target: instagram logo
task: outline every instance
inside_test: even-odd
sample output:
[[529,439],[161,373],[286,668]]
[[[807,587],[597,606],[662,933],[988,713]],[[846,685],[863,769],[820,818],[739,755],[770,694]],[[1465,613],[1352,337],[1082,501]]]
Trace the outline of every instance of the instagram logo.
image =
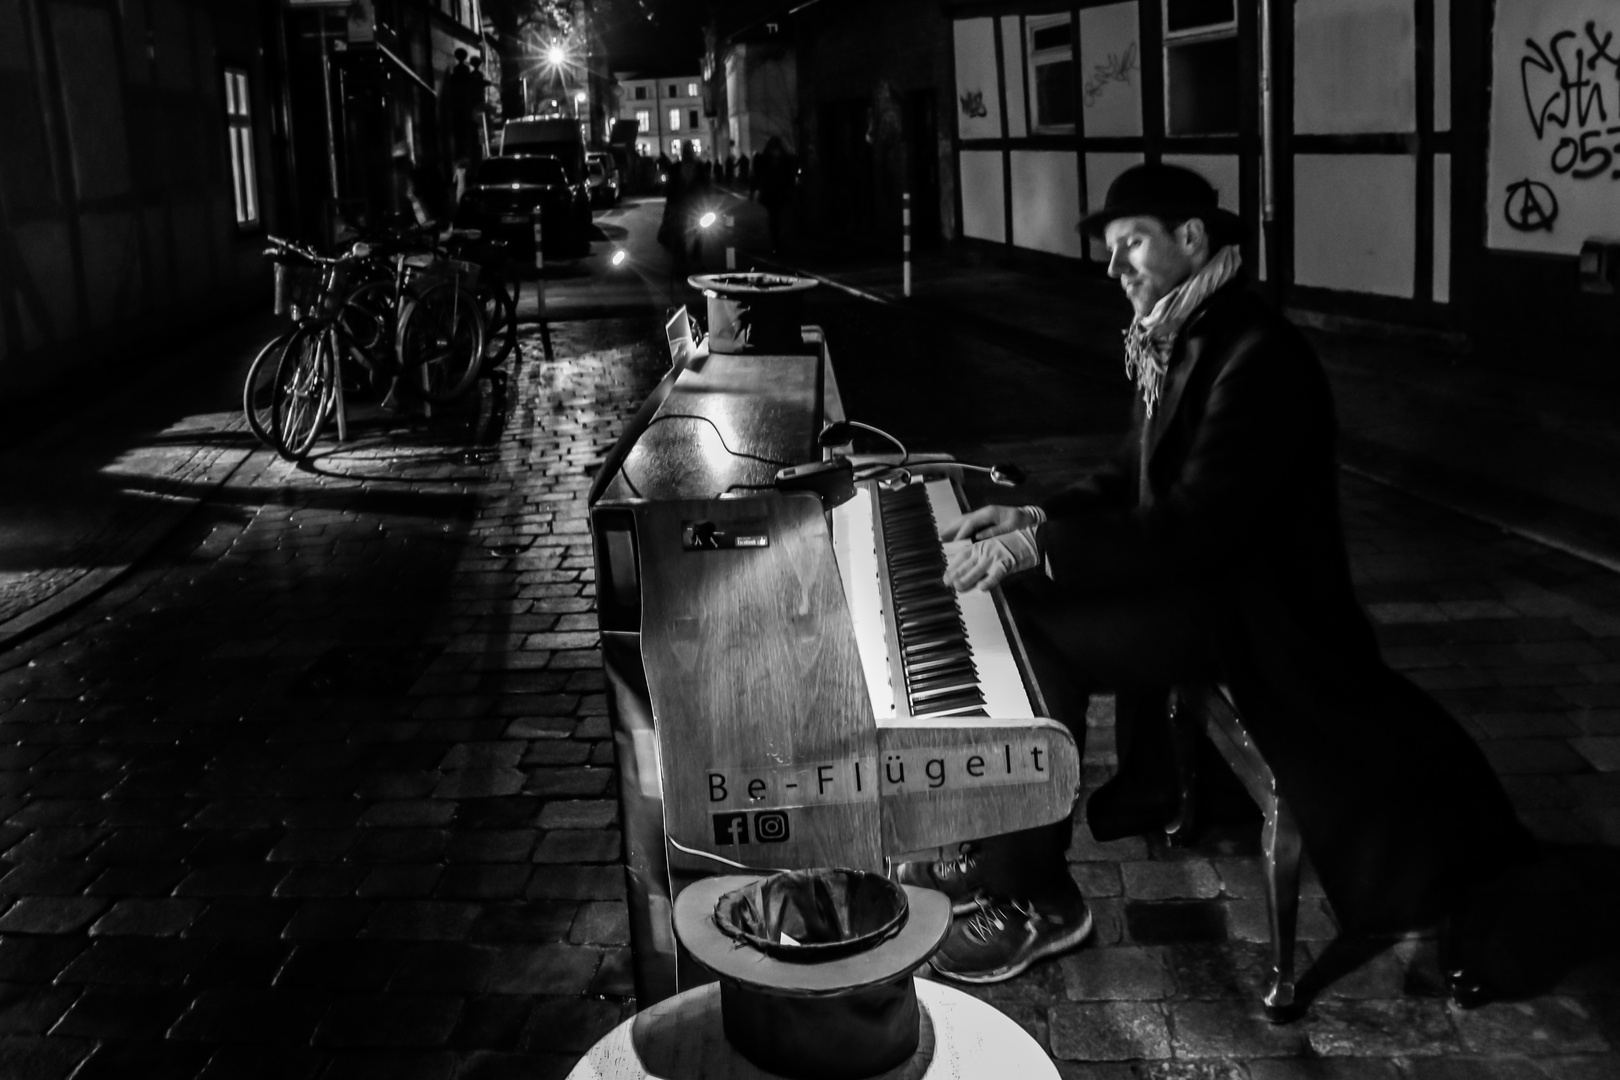
[[789,839],[790,833],[787,813],[779,811],[760,811],[753,816],[753,825],[756,841],[762,843],[780,843]]

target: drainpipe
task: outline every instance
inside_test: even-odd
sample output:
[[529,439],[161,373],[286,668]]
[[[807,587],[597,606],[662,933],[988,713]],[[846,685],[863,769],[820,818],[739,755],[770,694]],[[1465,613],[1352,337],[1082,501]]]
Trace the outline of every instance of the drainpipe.
[[1274,281],[1278,272],[1272,235],[1275,223],[1276,155],[1273,82],[1273,35],[1272,0],[1260,0],[1259,16],[1261,29],[1260,79],[1262,115],[1262,241],[1266,255],[1268,279]]

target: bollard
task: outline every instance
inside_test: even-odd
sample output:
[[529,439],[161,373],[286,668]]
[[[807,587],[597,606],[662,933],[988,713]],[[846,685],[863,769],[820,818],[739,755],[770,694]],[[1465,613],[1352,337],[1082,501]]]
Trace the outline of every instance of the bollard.
[[543,318],[545,309],[545,288],[543,242],[543,214],[538,212],[532,216],[532,225],[534,245],[534,263],[537,273],[537,309],[539,316]]
[[727,245],[725,251],[725,267],[727,271],[736,269],[736,253],[734,235],[734,227],[735,219],[733,215],[727,213],[723,218],[723,224],[726,230]]
[[902,235],[903,257],[903,296],[910,298],[912,287],[911,242],[911,193],[905,190],[902,197]]

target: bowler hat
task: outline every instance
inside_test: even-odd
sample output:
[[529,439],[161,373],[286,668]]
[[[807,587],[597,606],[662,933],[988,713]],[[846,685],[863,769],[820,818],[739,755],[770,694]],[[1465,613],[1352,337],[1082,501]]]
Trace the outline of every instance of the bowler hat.
[[1083,217],[1076,229],[1089,236],[1100,237],[1109,223],[1123,217],[1151,216],[1178,221],[1196,217],[1204,221],[1207,230],[1218,236],[1225,234],[1241,235],[1241,218],[1219,206],[1217,192],[1209,182],[1193,170],[1161,163],[1146,163],[1126,169],[1110,184],[1103,207]]

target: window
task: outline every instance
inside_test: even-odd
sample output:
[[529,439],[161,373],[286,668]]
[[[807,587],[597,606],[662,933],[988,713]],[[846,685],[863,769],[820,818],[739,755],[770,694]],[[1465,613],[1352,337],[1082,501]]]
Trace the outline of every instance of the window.
[[245,70],[228,68],[225,72],[226,108],[236,219],[239,228],[255,227],[259,221],[259,214],[247,76]]
[[1241,124],[1241,59],[1237,34],[1235,0],[1164,0],[1165,21],[1166,134],[1171,135],[1231,134],[1239,131]]
[[687,96],[694,98],[698,96],[698,84],[694,82],[687,84]]
[[694,155],[699,155],[702,151],[702,141],[698,139],[693,139],[691,142],[691,148]]
[[643,85],[639,85],[634,88],[634,96],[635,100],[645,100],[647,97],[647,87]]
[[681,139],[670,139],[670,156],[674,158],[679,159],[681,155],[682,147]]
[[670,84],[668,87],[668,91],[667,96],[671,98],[679,97],[678,88],[676,84]]
[[681,109],[669,109],[669,130],[673,131],[680,130]]
[[1026,23],[1026,38],[1032,129],[1039,132],[1073,131],[1075,120],[1074,68],[1073,53],[1074,27],[1070,15],[1030,17]]
[[695,129],[699,126],[698,110],[688,110],[688,127]]
[[651,126],[650,121],[650,111],[646,110],[637,110],[635,113],[635,120],[638,127],[638,131],[645,132],[649,130]]

